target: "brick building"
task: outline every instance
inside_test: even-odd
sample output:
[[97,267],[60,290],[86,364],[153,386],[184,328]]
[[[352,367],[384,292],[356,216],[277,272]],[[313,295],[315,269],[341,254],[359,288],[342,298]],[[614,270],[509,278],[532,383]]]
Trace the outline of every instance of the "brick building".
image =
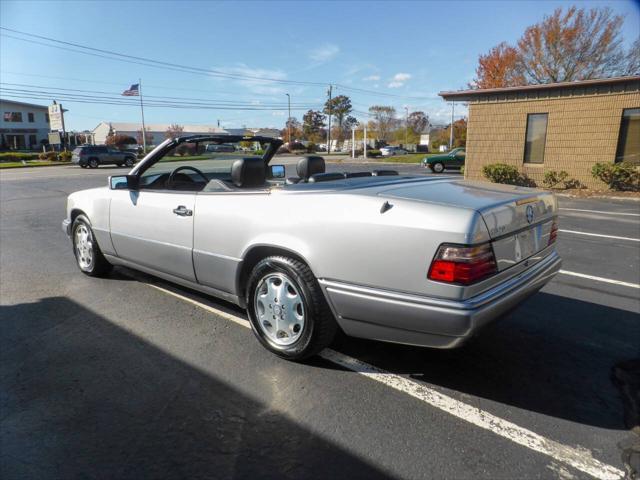
[[573,178],[592,188],[602,188],[602,184],[591,176],[591,167],[598,162],[617,162],[625,160],[640,164],[640,76],[634,76],[561,83],[490,89],[443,92],[438,94],[448,101],[465,102],[469,105],[465,178],[484,180],[482,166],[493,163],[503,163],[513,165],[541,186],[544,172],[565,170]]

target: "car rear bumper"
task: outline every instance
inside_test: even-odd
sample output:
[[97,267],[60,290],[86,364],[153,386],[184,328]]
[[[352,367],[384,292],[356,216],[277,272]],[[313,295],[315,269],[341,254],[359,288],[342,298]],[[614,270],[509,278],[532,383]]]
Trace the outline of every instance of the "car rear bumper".
[[319,280],[339,324],[347,335],[390,342],[439,348],[453,348],[459,346],[475,334],[480,328],[510,311],[549,282],[561,268],[561,259],[555,251],[534,266],[488,291],[464,301],[454,301],[358,286],[327,280]]

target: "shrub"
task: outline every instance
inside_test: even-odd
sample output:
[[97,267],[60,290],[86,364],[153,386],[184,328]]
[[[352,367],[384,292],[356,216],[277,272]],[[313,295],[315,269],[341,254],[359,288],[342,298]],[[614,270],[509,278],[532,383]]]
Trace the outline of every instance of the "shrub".
[[504,164],[492,164],[488,165],[485,165],[482,170],[484,176],[490,180],[491,182],[515,185],[518,185],[521,177],[520,173],[515,167]]
[[10,152],[4,152],[0,154],[0,162],[9,162],[22,161],[33,160],[39,158],[39,153],[32,153]]
[[592,176],[600,180],[608,185],[610,189],[622,191],[640,191],[640,171],[637,166],[629,162],[623,162],[619,163],[596,163],[592,168]]
[[63,162],[70,162],[72,157],[72,153],[68,151],[62,151],[58,156],[59,160]]
[[53,151],[49,151],[47,152],[43,152],[38,155],[39,160],[55,161],[57,158],[57,152]]
[[485,165],[482,170],[484,176],[492,182],[512,185],[534,187],[535,186],[535,182],[524,174],[520,173],[516,167],[510,165],[497,163],[495,164]]
[[562,183],[564,184],[568,177],[568,173],[565,171],[555,172],[557,171],[547,171],[544,175],[543,184],[545,187],[550,189],[555,187]]
[[549,171],[544,174],[543,185],[547,188],[551,189],[555,188],[572,189],[584,188],[584,185],[580,181],[573,179],[569,179],[569,174],[565,171],[556,172],[554,171]]
[[[260,156],[264,155],[264,149],[258,149],[253,152],[256,156]],[[278,152],[279,154],[279,151]]]

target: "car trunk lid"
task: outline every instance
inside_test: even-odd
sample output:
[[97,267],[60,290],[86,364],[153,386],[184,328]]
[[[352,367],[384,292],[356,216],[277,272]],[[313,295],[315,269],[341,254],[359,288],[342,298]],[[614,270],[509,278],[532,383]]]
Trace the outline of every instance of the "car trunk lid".
[[540,258],[534,255],[548,247],[553,220],[557,213],[557,203],[553,194],[529,188],[491,183],[454,180],[440,180],[391,188],[379,193],[380,196],[413,200],[433,204],[439,204],[471,209],[480,213],[486,225],[494,250],[499,272],[531,257]]

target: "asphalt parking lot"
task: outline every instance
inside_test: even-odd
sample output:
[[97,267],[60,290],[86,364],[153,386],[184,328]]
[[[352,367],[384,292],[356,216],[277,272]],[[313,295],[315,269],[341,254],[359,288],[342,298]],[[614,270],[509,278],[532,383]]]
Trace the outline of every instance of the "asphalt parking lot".
[[[640,356],[640,202],[561,197],[559,251],[564,260],[562,274],[505,319],[491,326],[461,350],[439,351],[344,338],[323,355],[304,364],[287,363],[266,352],[248,331],[244,313],[228,304],[119,267],[106,279],[87,278],[77,270],[69,242],[60,228],[67,195],[75,190],[106,185],[107,176],[125,171],[111,167],[88,171],[68,166],[0,171],[0,478],[14,478],[552,478],[624,478],[632,443],[638,439],[632,429],[634,403],[616,377],[616,367]],[[345,162],[329,164],[328,170],[360,170],[374,167]],[[395,165],[403,173],[425,173],[419,166]]]

